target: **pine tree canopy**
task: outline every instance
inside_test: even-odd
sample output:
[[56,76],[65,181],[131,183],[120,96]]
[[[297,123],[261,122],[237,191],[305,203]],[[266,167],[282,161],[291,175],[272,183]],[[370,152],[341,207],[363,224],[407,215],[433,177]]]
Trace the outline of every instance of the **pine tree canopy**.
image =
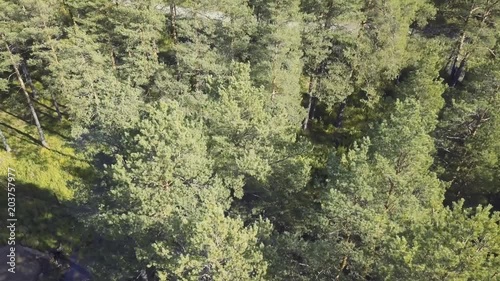
[[6,179],[0,201],[5,203],[0,219],[16,226],[0,233],[0,247],[5,250],[0,280],[191,281],[290,281],[473,280],[500,281],[500,0],[50,0],[0,0],[0,166]]

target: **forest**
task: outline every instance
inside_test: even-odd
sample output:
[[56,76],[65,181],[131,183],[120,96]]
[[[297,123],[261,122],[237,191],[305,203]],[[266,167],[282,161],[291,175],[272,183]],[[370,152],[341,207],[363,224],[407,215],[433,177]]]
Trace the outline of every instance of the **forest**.
[[[0,0],[0,171],[2,180],[0,245],[8,245],[8,206],[15,181],[16,247],[27,247],[48,257],[33,280],[147,281],[344,280],[451,280],[455,281],[500,280],[500,0]],[[16,277],[2,268],[3,280],[17,281]]]

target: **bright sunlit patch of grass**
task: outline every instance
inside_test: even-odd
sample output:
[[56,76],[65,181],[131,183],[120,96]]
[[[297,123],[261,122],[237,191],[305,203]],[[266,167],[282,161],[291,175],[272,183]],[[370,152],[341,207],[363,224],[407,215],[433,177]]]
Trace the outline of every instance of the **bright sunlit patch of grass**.
[[[36,127],[18,116],[3,109],[0,113],[0,126],[12,150],[9,154],[1,146],[0,157],[0,170],[1,178],[6,179],[9,167],[15,170],[16,186],[16,213],[18,229],[16,238],[18,243],[40,249],[57,246],[57,241],[70,245],[77,243],[83,233],[77,221],[69,212],[65,203],[73,199],[75,190],[73,185],[78,185],[93,175],[89,164],[69,146],[68,138],[64,136],[68,131],[66,124],[54,122],[52,117],[47,114],[41,117],[46,139],[51,149],[43,148],[39,143]],[[0,219],[6,219],[7,213],[7,181],[2,181],[3,190],[0,196],[0,202],[4,202],[0,214]],[[0,237],[1,241],[6,241],[5,232],[1,232]]]

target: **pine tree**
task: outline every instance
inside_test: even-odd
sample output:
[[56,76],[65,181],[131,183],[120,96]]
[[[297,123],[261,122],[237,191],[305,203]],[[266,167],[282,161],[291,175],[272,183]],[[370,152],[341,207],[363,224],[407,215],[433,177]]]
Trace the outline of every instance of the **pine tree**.
[[[104,56],[99,50],[101,46],[79,28],[71,28],[68,38],[60,41],[54,51],[58,61],[54,61],[53,82],[60,82],[52,86],[59,88],[64,100],[68,101],[67,105],[72,121],[73,137],[87,137],[97,143],[104,143],[112,146],[118,146],[115,134],[124,129],[129,128],[137,121],[142,89],[133,86],[130,81],[123,81],[113,73],[109,71],[110,67],[109,57]],[[62,77],[61,73],[67,74]]]
[[8,2],[2,2],[0,7],[3,11],[0,15],[0,20],[4,22],[0,28],[0,35],[2,42],[2,57],[8,59],[10,65],[14,71],[20,87],[25,99],[38,132],[39,136],[40,142],[44,147],[48,147],[40,122],[33,103],[30,96],[23,76],[21,72],[21,65],[24,61],[24,58],[20,56],[28,50],[29,53],[29,47],[28,43],[30,34],[30,28],[29,13],[26,9],[16,3]]
[[263,86],[271,95],[271,102],[276,102],[287,103],[287,106],[290,110],[289,115],[298,126],[303,118],[304,114],[300,114],[303,110],[299,107],[300,101],[300,78],[302,69],[300,45],[300,29],[302,25],[302,19],[299,12],[299,1],[293,0],[286,1],[250,1],[250,5],[253,9],[258,22],[258,26],[254,37],[250,52],[250,60],[252,68],[252,78],[256,86]]
[[263,260],[257,241],[258,225],[243,227],[243,222],[237,218],[230,218],[224,214],[231,202],[229,198],[229,190],[213,172],[213,164],[207,152],[207,137],[203,135],[203,123],[189,116],[177,102],[169,100],[147,108],[143,112],[142,118],[136,129],[123,136],[125,150],[117,158],[117,163],[111,169],[113,185],[103,196],[99,194],[101,205],[100,212],[90,221],[97,224],[106,237],[123,241],[132,239],[138,264],[130,263],[131,268],[142,265],[152,267],[158,272],[161,280],[179,279],[190,280],[259,280],[265,272],[266,264]]
[[468,209],[463,208],[463,200],[453,204],[452,208],[443,208],[435,211],[429,218],[422,222],[405,226],[408,230],[397,236],[391,238],[385,246],[387,255],[378,266],[380,278],[410,280],[465,280],[469,279],[492,280],[498,279],[500,261],[499,256],[500,249],[499,212],[491,214],[491,207]]
[[[411,54],[407,50],[410,26],[415,23],[422,25],[434,14],[433,7],[426,2],[418,0],[409,2],[389,1],[382,3],[371,1],[356,1],[348,3],[341,1],[303,1],[302,9],[305,14],[306,21],[303,36],[303,45],[305,64],[304,73],[309,79],[309,112],[308,117],[314,117],[314,99],[318,99],[331,109],[335,104],[339,104],[338,112],[332,124],[336,127],[341,127],[343,116],[347,101],[347,97],[352,96],[352,100],[362,100],[373,106],[383,94],[383,90],[394,80],[406,65]],[[307,127],[306,121],[303,127]]]
[[357,24],[361,21],[360,17],[361,1],[356,1],[349,3],[345,3],[334,1],[303,1],[301,8],[304,14],[304,28],[302,32],[302,48],[304,55],[304,73],[308,78],[308,110],[303,125],[303,129],[307,129],[309,120],[315,117],[315,108],[319,100],[330,105],[343,101],[346,97],[354,92],[353,85],[349,77],[353,74],[348,64],[344,52],[358,32]]
[[232,61],[243,61],[247,51],[249,39],[248,35],[254,27],[254,20],[249,9],[244,1],[212,0],[205,0],[196,2],[187,2],[171,1],[170,7],[162,9],[168,14],[170,46],[167,50],[167,63],[173,66],[173,71],[170,75],[174,83],[180,83],[187,87],[186,91],[199,92],[206,90],[212,78],[229,75],[228,69]]
[[327,166],[328,173],[324,183],[318,183],[325,192],[320,196],[321,209],[312,217],[315,221],[311,240],[299,240],[294,243],[302,265],[296,267],[298,271],[287,277],[282,275],[279,279],[296,278],[303,272],[310,278],[319,280],[346,279],[359,280],[374,276],[377,272],[376,264],[380,261],[379,256],[384,254],[384,249],[380,247],[388,239],[404,230],[404,223],[419,222],[426,218],[431,210],[441,206],[444,184],[439,181],[434,173],[429,172],[432,162],[433,142],[429,134],[430,129],[425,123],[420,112],[421,108],[415,100],[410,99],[396,103],[393,115],[388,121],[381,124],[373,134],[372,141],[366,140],[360,146],[356,146],[341,157],[333,156]]
[[484,65],[479,68],[469,70],[469,78],[464,86],[452,92],[455,96],[452,104],[444,110],[442,119],[437,132],[438,143],[441,154],[440,163],[444,169],[443,179],[453,182],[448,194],[448,201],[454,201],[460,198],[466,198],[465,204],[469,206],[492,203],[498,208],[498,194],[499,174],[498,155],[500,155],[500,148],[497,140],[500,132],[497,110],[499,101],[498,96],[499,79],[500,75],[498,69],[497,63],[493,62],[489,65]]
[[[290,157],[293,152],[289,150],[296,140],[296,123],[287,102],[277,98],[274,104],[268,89],[253,87],[248,65],[234,64],[232,68],[232,76],[220,82],[216,92],[206,104],[206,110],[204,114],[211,139],[209,143],[210,153],[216,160],[216,170],[223,174],[225,180],[233,179],[237,181],[243,180],[243,176],[253,178],[264,183],[276,164]],[[234,184],[235,197],[241,197],[244,193]]]
[[459,26],[459,35],[453,37],[452,45],[446,66],[446,70],[449,76],[447,78],[449,85],[453,87],[464,78],[466,71],[466,67],[470,67],[474,68],[483,62],[485,57],[496,56],[494,49],[495,43],[498,37],[495,28],[500,16],[500,4],[496,1],[483,0],[479,1],[443,1],[438,6],[440,13],[444,19],[446,24]]
[[[41,90],[42,97],[50,100],[57,114],[58,120],[63,118],[60,104],[67,102],[61,92],[64,86],[63,78],[64,74],[60,68],[56,50],[58,43],[57,39],[63,37],[64,31],[64,22],[66,18],[63,12],[57,9],[63,9],[63,5],[56,1],[47,1],[42,4],[35,2],[30,10],[30,36],[33,40],[31,57],[29,61],[35,69],[43,69],[43,71],[38,71],[37,79],[45,86]],[[31,85],[33,92],[35,87]]]
[[410,40],[408,47],[408,52],[412,55],[405,70],[399,76],[396,81],[393,91],[395,96],[402,99],[413,98],[417,100],[421,106],[422,116],[426,121],[430,130],[433,130],[437,124],[439,114],[445,105],[444,95],[446,86],[438,74],[444,62],[444,43],[438,39],[428,39],[416,34]]
[[20,85],[21,90],[25,97],[31,114],[33,118],[40,138],[40,142],[44,147],[48,148],[48,143],[46,142],[44,134],[33,103],[25,85],[22,75],[19,70],[19,60],[12,51],[7,40],[5,35],[2,35],[2,37],[7,55],[9,58],[17,78]]

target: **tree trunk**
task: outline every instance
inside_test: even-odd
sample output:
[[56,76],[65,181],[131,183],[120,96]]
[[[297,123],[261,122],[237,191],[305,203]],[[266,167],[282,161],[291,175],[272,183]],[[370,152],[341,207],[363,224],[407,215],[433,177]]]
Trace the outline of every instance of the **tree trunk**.
[[469,55],[469,53],[467,53],[464,57],[460,63],[460,64],[452,73],[451,79],[452,79],[450,86],[451,87],[455,87],[457,83],[461,81],[461,77],[465,70],[466,63]]
[[10,152],[11,150],[10,146],[9,146],[5,137],[5,136],[1,130],[0,131],[0,139],[2,140],[4,147],[7,152]]
[[342,101],[339,107],[339,110],[338,110],[336,119],[334,123],[334,126],[337,128],[341,128],[342,126],[344,115],[344,113],[346,105],[346,100]]
[[51,96],[52,102],[57,113],[58,119],[59,121],[62,120],[62,114],[60,110],[59,106],[55,97],[54,93],[52,91]]
[[28,93],[20,72],[19,71],[16,61],[14,59],[13,55],[7,42],[5,42],[5,45],[9,53],[11,62],[14,69],[22,90],[22,91],[26,98],[33,118],[39,134],[41,144],[48,149],[48,145],[45,139],[44,134],[42,129],[37,115],[34,106]]
[[173,2],[170,6],[170,16],[171,24],[170,28],[171,28],[172,39],[174,44],[178,43],[177,42],[177,36],[176,17],[176,6]]
[[[319,93],[315,93],[317,94],[313,95],[312,103],[312,107],[310,116],[310,120],[313,120],[315,117],[316,110],[317,108],[317,104],[318,104],[320,100]],[[321,79],[318,79],[316,83],[315,88],[319,90],[320,88],[321,90]]]
[[272,89],[271,97],[271,101],[275,101],[274,100],[276,93],[276,77],[274,77],[272,82],[271,85],[271,91]]
[[113,48],[111,46],[111,51],[110,51],[112,66],[113,70],[116,70],[116,66],[115,55]]
[[[455,53],[454,57],[452,54],[453,63],[452,61],[450,72],[450,80],[451,78],[449,85],[450,87],[454,87],[456,83],[454,81],[457,76],[457,72],[459,72],[459,68],[458,66],[461,54],[465,44],[466,35],[466,30],[469,20],[473,14],[479,7],[475,7],[475,4],[473,4],[470,9],[469,12],[464,21],[463,29],[457,49],[455,49],[454,53]],[[466,58],[462,58],[461,65],[464,60]]]
[[25,79],[31,90],[33,99],[38,99],[38,94],[36,88],[35,88],[31,78],[31,76],[28,70],[26,61],[23,59],[20,65],[21,69],[22,72],[25,78]]
[[147,270],[142,269],[140,272],[139,276],[137,277],[140,277],[136,280],[147,281],[148,281],[148,277],[146,271]]
[[[349,258],[346,254],[342,259],[342,261],[339,267],[337,276],[335,278],[336,281],[340,280],[342,273],[347,266],[348,264],[348,260]],[[350,234],[348,234],[346,238],[347,238],[346,241],[348,244],[350,241]]]
[[[54,92],[51,91],[51,96],[52,102],[56,111],[58,116],[58,120],[62,120],[62,114],[61,112],[55,96]],[[59,63],[56,51],[53,45],[50,46],[52,55],[57,65],[59,66]],[[114,68],[115,66],[114,52],[112,48],[111,52],[112,58],[112,62]],[[44,27],[46,27],[45,22],[44,23]],[[64,81],[63,83],[62,82],[64,88]],[[59,72],[58,75],[60,75]]]
[[458,65],[460,59],[460,55],[463,48],[466,36],[466,35],[465,31],[463,31],[460,42],[459,42],[457,50],[455,52],[455,56],[453,57],[453,61],[451,66],[450,77],[451,80],[449,84],[452,88],[454,86],[453,83],[453,82],[455,79],[458,69],[457,65]]
[[[177,35],[176,16],[177,16],[176,11],[176,7],[175,3],[171,3],[173,4],[170,4],[170,25],[172,39],[174,47],[174,49],[177,44]],[[176,80],[179,81],[181,80],[181,76],[179,68],[179,62],[177,56],[177,52],[175,49],[175,64]]]
[[314,80],[313,76],[311,76],[309,82],[308,92],[309,98],[308,108],[307,111],[307,115],[304,121],[303,126],[303,130],[307,130],[308,129],[308,125],[311,115],[313,104],[314,95],[313,94],[315,80]]

